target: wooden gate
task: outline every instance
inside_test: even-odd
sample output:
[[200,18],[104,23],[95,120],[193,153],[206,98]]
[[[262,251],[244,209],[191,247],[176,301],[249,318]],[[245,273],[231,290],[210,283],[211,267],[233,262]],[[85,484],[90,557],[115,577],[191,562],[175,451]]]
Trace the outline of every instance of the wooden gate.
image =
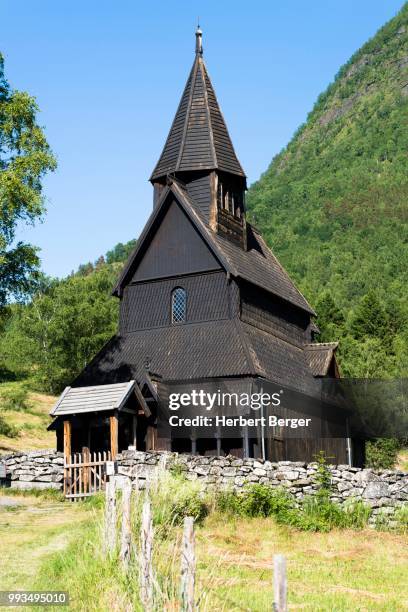
[[111,460],[111,451],[90,453],[88,449],[83,449],[83,453],[75,453],[65,457],[64,466],[64,492],[65,498],[75,501],[82,498],[90,496],[105,488],[106,478],[106,462]]

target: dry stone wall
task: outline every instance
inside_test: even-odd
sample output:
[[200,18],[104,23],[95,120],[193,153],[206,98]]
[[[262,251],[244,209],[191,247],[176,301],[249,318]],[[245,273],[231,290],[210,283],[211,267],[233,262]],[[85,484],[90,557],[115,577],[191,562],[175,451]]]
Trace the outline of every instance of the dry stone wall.
[[1,481],[3,485],[21,489],[40,488],[53,488],[58,489],[62,488],[64,459],[63,454],[52,450],[41,450],[35,451],[15,453],[10,455],[0,456],[0,465],[4,469],[0,471]]
[[[165,452],[144,452],[128,450],[123,452],[117,457],[116,472],[119,479],[129,477],[135,486],[143,488],[146,482],[157,477],[158,472],[172,469],[184,473],[188,479],[199,480],[204,488],[213,487],[231,487],[240,490],[248,483],[268,484],[274,487],[283,487],[299,500],[317,490],[317,464],[285,461],[276,463],[253,459],[239,459],[231,456],[225,457],[212,457],[196,456]],[[351,498],[362,500],[373,508],[373,512],[393,513],[395,507],[408,503],[408,473],[398,471],[384,470],[377,471],[350,467],[346,465],[329,466],[332,484],[332,500],[341,504]],[[12,454],[0,458],[3,469],[2,484],[16,488],[61,488],[63,479],[63,454],[52,450]]]
[[[233,457],[211,457],[184,455],[173,453],[148,453],[133,451],[124,451],[118,458],[117,475],[130,477],[135,485],[143,487],[146,481],[156,476],[158,470],[174,469],[184,473],[188,479],[201,481],[205,489],[211,486],[241,489],[248,483],[268,484],[274,487],[283,487],[299,500],[317,490],[317,463],[311,463],[282,461],[277,463],[253,459],[240,459]],[[341,504],[350,498],[362,500],[374,509],[374,513],[379,510],[393,512],[394,508],[408,502],[408,473],[398,471],[365,469],[350,467],[346,465],[328,466],[331,474],[332,500]]]

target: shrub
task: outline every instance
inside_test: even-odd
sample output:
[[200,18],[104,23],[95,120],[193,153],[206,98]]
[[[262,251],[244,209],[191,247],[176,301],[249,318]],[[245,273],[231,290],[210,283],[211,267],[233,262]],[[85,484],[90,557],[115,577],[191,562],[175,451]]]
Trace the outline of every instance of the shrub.
[[265,517],[274,515],[285,514],[288,509],[292,507],[293,501],[285,491],[281,489],[274,490],[271,486],[259,484],[255,484],[248,487],[241,501],[243,512],[246,516],[255,517]]
[[375,441],[367,442],[366,447],[366,462],[367,466],[376,469],[392,469],[395,465],[400,445],[397,439],[391,438],[376,439]]
[[233,489],[229,489],[223,490],[216,491],[214,503],[215,509],[222,513],[224,513],[232,516],[235,515],[243,515],[243,511],[241,501],[241,496]]
[[327,462],[327,458],[325,452],[321,450],[315,457],[317,464],[316,482],[318,483],[320,490],[331,491],[331,473],[328,467]]
[[372,510],[359,501],[352,502],[346,506],[340,506],[339,504],[332,502],[327,494],[318,493],[314,496],[309,496],[304,499],[298,508],[292,508],[285,515],[281,514],[277,516],[277,521],[284,524],[290,525],[298,529],[308,531],[320,531],[327,532],[334,528],[351,528],[360,529],[366,526]]
[[0,416],[0,435],[3,435],[10,438],[14,438],[18,436],[19,431],[15,426],[11,425],[8,423]]
[[269,485],[259,484],[252,484],[245,487],[242,491],[238,492],[234,490],[218,491],[216,495],[216,509],[225,514],[252,517],[267,517],[284,513],[294,505],[293,499],[282,489],[275,489]]
[[154,523],[166,529],[174,525],[182,525],[185,516],[190,516],[194,517],[196,523],[201,522],[208,513],[208,498],[204,495],[200,483],[188,480],[183,476],[175,476],[171,474],[167,474],[161,477],[150,497],[151,497]]
[[334,528],[363,528],[367,523],[371,513],[370,509],[361,502],[352,501],[347,505],[342,506],[330,500],[330,492],[322,487],[314,496],[309,496],[298,502],[283,489],[273,489],[270,485],[256,484],[245,487],[240,493],[232,490],[217,492],[216,507],[219,511],[233,516],[262,517],[274,517],[278,523],[291,526],[301,530],[314,531],[328,531]]
[[23,410],[27,409],[28,405],[27,404],[28,394],[27,389],[22,386],[15,386],[0,390],[0,404],[2,409],[7,410],[12,410],[16,411]]
[[169,472],[175,477],[182,477],[185,475],[186,469],[184,465],[178,461],[176,460],[175,462],[170,465]]

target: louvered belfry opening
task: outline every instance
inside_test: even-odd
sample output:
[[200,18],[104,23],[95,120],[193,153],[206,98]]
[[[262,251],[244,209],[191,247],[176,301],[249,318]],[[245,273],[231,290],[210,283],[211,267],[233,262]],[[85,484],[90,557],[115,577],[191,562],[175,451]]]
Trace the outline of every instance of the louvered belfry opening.
[[150,179],[154,187],[154,205],[157,205],[166,182],[169,178],[180,181],[191,197],[204,219],[211,229],[245,249],[246,245],[245,201],[246,177],[235,151],[203,58],[200,29],[195,35],[201,44],[196,44],[196,56],[165,144],[162,152]]

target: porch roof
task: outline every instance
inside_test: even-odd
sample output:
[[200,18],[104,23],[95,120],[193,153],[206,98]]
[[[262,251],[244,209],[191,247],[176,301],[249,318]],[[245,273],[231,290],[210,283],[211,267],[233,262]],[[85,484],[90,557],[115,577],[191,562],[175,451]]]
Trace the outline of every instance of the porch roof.
[[129,382],[113,384],[106,384],[94,386],[78,387],[66,387],[55,405],[50,412],[50,415],[57,417],[63,415],[103,411],[120,410],[124,405],[136,386],[135,380],[130,380]]

